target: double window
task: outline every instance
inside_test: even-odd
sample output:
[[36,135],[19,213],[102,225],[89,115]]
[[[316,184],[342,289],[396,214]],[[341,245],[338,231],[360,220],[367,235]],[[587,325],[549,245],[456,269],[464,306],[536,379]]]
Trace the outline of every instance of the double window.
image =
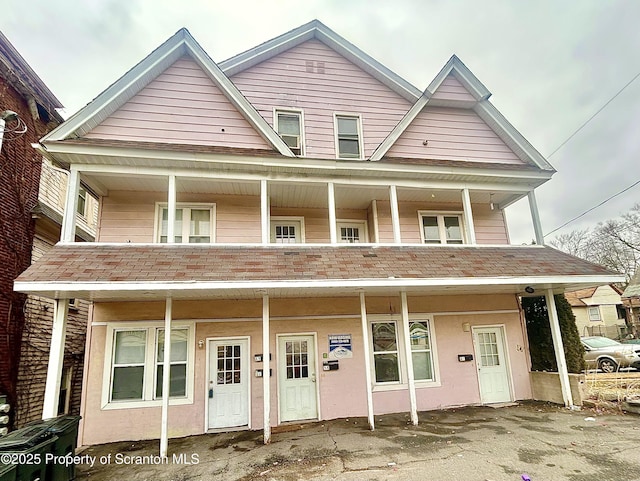
[[[395,321],[371,322],[371,338],[374,376],[376,384],[400,384],[406,377],[406,368],[402,366],[401,360],[403,356],[400,355],[402,345],[399,341],[402,337],[399,332],[399,323]],[[413,320],[409,322],[409,335],[414,378],[416,382],[432,382],[436,380],[434,364],[434,359],[430,321],[426,320]]]
[[345,159],[363,159],[362,138],[362,133],[360,117],[356,115],[351,115],[335,114],[336,145],[337,157]]
[[422,242],[428,244],[464,244],[464,239],[462,213],[443,213],[419,212],[419,216]]
[[[137,403],[160,400],[162,396],[163,382],[163,368],[165,348],[165,330],[160,327],[132,327],[110,328],[107,362],[109,381],[105,402],[117,404],[133,402]],[[189,373],[192,369],[194,356],[192,328],[188,325],[172,328],[169,379],[169,394],[171,398],[186,400],[192,396],[193,388]]]
[[302,112],[300,111],[286,110],[276,110],[274,116],[274,127],[276,131],[295,155],[304,155],[303,136],[303,125]]
[[[174,228],[174,243],[212,243],[214,240],[214,233],[213,228],[214,222],[214,205],[210,204],[178,204],[176,210]],[[168,209],[166,204],[159,204],[158,210],[157,231],[157,241],[161,243],[167,243],[168,227]]]

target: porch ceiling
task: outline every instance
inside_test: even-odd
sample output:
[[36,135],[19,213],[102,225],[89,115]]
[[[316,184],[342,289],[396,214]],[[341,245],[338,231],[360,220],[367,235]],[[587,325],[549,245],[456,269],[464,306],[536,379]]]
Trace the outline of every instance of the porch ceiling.
[[102,301],[156,299],[256,298],[266,293],[276,297],[316,297],[355,296],[362,292],[374,296],[390,296],[402,291],[415,295],[524,293],[527,285],[539,290],[551,288],[560,291],[622,281],[622,276],[548,247],[532,246],[481,247],[457,246],[287,246],[91,244],[59,244],[16,279],[15,290],[54,298],[80,298]]

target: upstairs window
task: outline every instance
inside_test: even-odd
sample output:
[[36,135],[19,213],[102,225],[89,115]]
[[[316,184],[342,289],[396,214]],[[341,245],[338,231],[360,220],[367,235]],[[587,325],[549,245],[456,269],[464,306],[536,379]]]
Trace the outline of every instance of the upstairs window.
[[77,211],[78,215],[79,213],[82,217],[86,217],[87,201],[87,190],[81,187],[80,186],[78,194]]
[[[177,204],[174,227],[174,243],[213,243],[213,230],[214,206],[210,204],[188,205]],[[167,243],[168,223],[168,209],[166,204],[159,206],[157,236],[157,241],[161,243]]]
[[357,243],[368,242],[367,235],[366,223],[357,221],[338,221],[337,226],[338,242],[343,243]]
[[592,321],[596,322],[601,321],[601,316],[599,306],[593,306],[588,308],[589,320]]
[[271,242],[278,244],[287,244],[300,243],[304,242],[304,223],[302,218],[284,217],[272,217],[270,229],[271,231]]
[[335,119],[336,137],[336,145],[338,158],[353,159],[362,159],[362,141],[360,117],[353,115],[336,115]]
[[421,227],[421,235],[423,243],[430,244],[463,244],[464,242],[462,215],[455,213],[428,213],[420,212],[419,215]]
[[295,155],[303,155],[302,122],[302,112],[292,111],[280,111],[276,110],[275,115],[275,129],[283,140]]

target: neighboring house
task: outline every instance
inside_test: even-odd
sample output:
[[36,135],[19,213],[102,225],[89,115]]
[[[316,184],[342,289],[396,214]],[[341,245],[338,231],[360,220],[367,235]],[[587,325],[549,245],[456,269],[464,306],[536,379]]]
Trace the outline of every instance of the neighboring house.
[[[10,132],[16,121],[6,123],[7,132],[2,140],[0,180],[0,266],[1,287],[0,306],[0,374],[2,382],[0,389],[10,396],[14,425],[22,425],[32,420],[41,418],[53,319],[54,301],[38,296],[26,296],[13,292],[13,281],[32,261],[36,260],[59,240],[62,215],[61,202],[66,197],[66,173],[54,167],[30,146],[41,137],[64,121],[55,109],[63,107],[4,35],[0,32],[0,111],[15,111],[26,127],[26,132],[19,136]],[[87,301],[77,300],[69,313],[63,372],[61,376],[62,391],[60,411],[79,413],[83,356],[87,319]],[[78,217],[78,240],[93,240],[97,218],[97,202],[95,198],[88,198],[86,218]]]
[[[544,244],[533,190],[553,176],[553,168],[488,101],[490,93],[457,57],[452,57],[423,93],[319,22],[313,21],[217,65],[184,28],[175,34],[73,117],[40,141],[40,152],[71,170],[66,212],[73,212],[81,181],[101,196],[97,243],[74,243],[75,216],[64,216],[62,241],[16,280],[15,289],[53,299],[58,307],[51,350],[50,379],[59,373],[67,298],[93,300],[85,365],[80,444],[160,438],[160,454],[167,454],[167,438],[234,429],[262,429],[268,443],[271,425],[365,415],[373,429],[374,414],[407,411],[417,424],[417,411],[454,406],[507,402],[532,397],[528,349],[519,295],[546,295],[558,352],[563,353],[553,293],[622,281],[622,276],[543,245],[511,246],[503,210],[518,199],[529,198],[538,244]],[[54,382],[46,384],[45,415],[56,410],[58,393]],[[559,362],[565,404],[572,404],[562,353]]]
[[604,285],[575,291],[566,292],[565,296],[571,305],[580,336],[603,336],[615,339],[622,339],[630,333],[625,320],[626,316],[621,297],[622,292],[615,285]]
[[638,271],[631,280],[622,295],[622,301],[625,308],[627,310],[627,314],[631,328],[632,334],[635,338],[640,338],[640,271]]

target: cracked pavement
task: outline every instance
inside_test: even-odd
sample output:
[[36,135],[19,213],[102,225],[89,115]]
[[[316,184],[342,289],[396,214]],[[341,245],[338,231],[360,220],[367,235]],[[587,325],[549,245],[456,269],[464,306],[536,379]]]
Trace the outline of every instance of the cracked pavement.
[[[555,405],[525,401],[518,405],[500,408],[477,407],[421,412],[418,426],[410,425],[408,413],[376,416],[376,431],[368,431],[366,418],[355,418],[282,426],[275,429],[270,446],[262,444],[262,431],[248,431],[203,435],[169,440],[169,458],[166,463],[158,464],[159,441],[124,442],[88,447],[79,454],[97,456],[96,466],[77,465],[77,479],[97,481],[116,480],[225,481],[334,480],[499,481],[521,480],[525,472],[534,481],[640,481],[640,457],[637,452],[640,435],[640,419],[637,415],[617,413],[601,415],[588,410],[570,411]],[[114,463],[118,453],[131,465]],[[110,454],[112,462],[99,462]]]

